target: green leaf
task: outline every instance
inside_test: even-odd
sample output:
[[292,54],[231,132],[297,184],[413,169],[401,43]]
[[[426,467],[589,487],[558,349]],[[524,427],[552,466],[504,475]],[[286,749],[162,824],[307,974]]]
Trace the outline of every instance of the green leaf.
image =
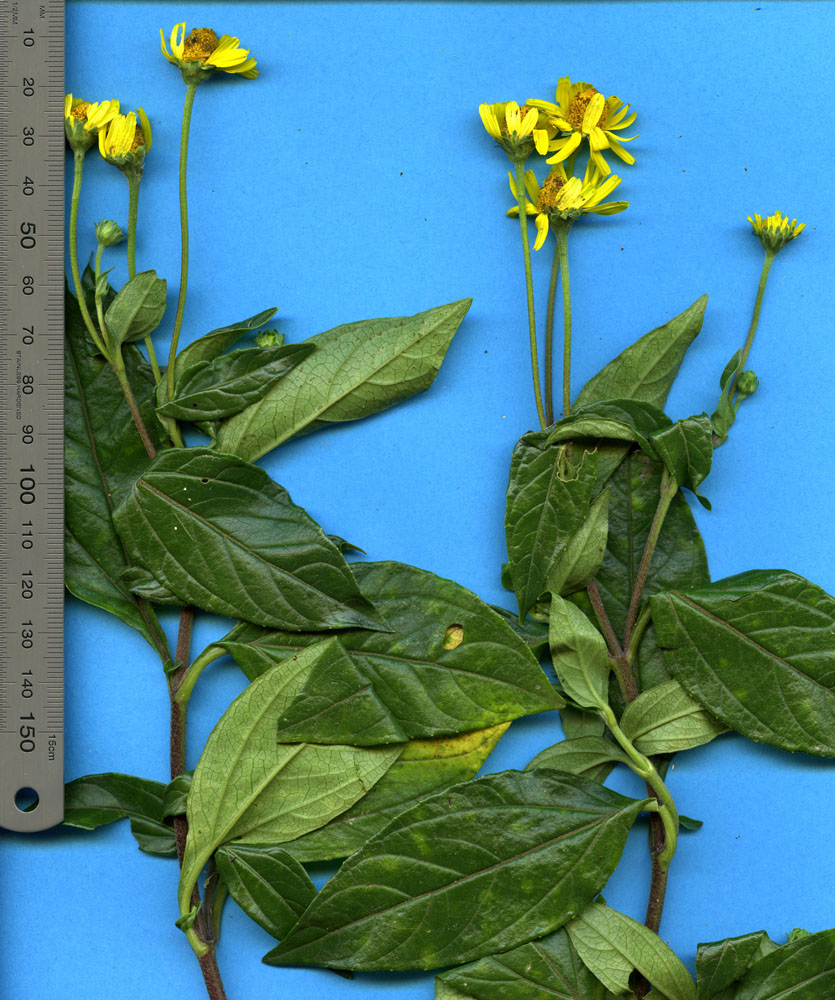
[[113,515],[116,526],[134,562],[148,570],[156,580],[186,604],[258,624],[297,629],[360,627],[374,629],[385,627],[357,587],[346,561],[317,525],[263,470],[239,459],[203,447],[163,451],[135,483],[130,494]]
[[[67,291],[65,335],[65,584],[73,596],[111,613],[139,632],[155,650],[166,649],[166,641],[154,611],[140,603],[120,578],[129,561],[112,522],[112,508],[128,491],[132,482],[147,466],[149,461],[124,400],[124,396],[112,368],[89,343],[76,299]],[[152,422],[153,376],[136,349],[129,346],[123,352],[127,374],[152,439],[159,445],[159,433]]]
[[[633,587],[658,502],[663,468],[639,452],[631,452],[610,480],[609,530],[607,551],[596,578],[603,602],[616,634],[622,637]],[[657,542],[644,589],[644,597],[661,590],[695,587],[710,580],[703,543],[686,500],[677,494],[671,503]],[[651,626],[644,637],[639,655],[641,691],[670,678],[661,662],[653,657],[654,635]],[[592,614],[588,601],[583,597],[582,607]]]
[[440,793],[407,810],[348,859],[318,895],[289,936],[263,959],[269,964],[313,964],[336,968],[395,970],[435,968],[506,950],[556,929],[572,917],[602,888],[620,858],[628,830],[645,803],[628,799],[584,779],[552,770],[496,773]]
[[517,614],[495,605],[489,605],[502,619],[525,643],[535,655],[548,646],[548,629],[546,624],[528,619],[520,622]]
[[194,771],[188,771],[177,776],[166,786],[162,803],[162,818],[167,818],[186,814],[187,796],[190,789]]
[[202,361],[212,361],[241,339],[244,334],[259,330],[277,313],[277,308],[269,308],[247,319],[216,329],[187,345],[177,356],[175,363],[175,380],[179,379],[188,368]]
[[830,1000],[835,992],[835,929],[828,929],[798,939],[774,950],[753,964],[734,994],[734,1000],[825,1000]]
[[779,570],[760,570],[740,574],[693,591],[674,591],[652,598],[652,616],[668,669],[692,696],[724,724],[749,738],[788,750],[835,757],[835,600],[820,588],[793,573]]
[[510,724],[506,723],[481,730],[450,737],[410,741],[398,759],[368,794],[325,826],[282,846],[301,862],[321,861],[345,857],[360,849],[366,841],[416,802],[450,786],[473,778]]
[[468,1000],[606,1000],[609,996],[603,986],[581,963],[565,930],[561,929],[552,934],[503,953],[487,957],[465,966],[443,973],[436,981],[436,1000],[444,994],[438,992],[437,984],[441,983],[455,991],[450,997],[460,996]]
[[549,642],[554,668],[565,692],[580,708],[605,709],[608,705],[608,694],[610,666],[607,647],[603,637],[579,608],[552,593],[549,632]]
[[604,400],[572,409],[571,414],[557,422],[550,431],[548,441],[555,442],[586,438],[619,440],[636,444],[650,457],[657,458],[657,453],[651,441],[652,435],[672,427],[672,421],[658,408],[646,402],[626,398]]
[[524,770],[546,768],[584,776],[590,780],[602,783],[607,778],[615,763],[621,763],[631,767],[629,758],[614,742],[597,735],[587,735],[563,740],[543,750],[530,761]]
[[629,917],[601,903],[592,903],[566,927],[570,939],[584,963],[611,992],[621,995],[629,995],[629,977],[636,968],[666,1000],[697,1000],[695,983],[684,966],[671,949],[651,930]]
[[436,977],[435,984],[435,1000],[470,1000],[469,996],[463,993],[441,979]]
[[301,689],[311,668],[300,658],[273,668],[255,681],[234,700],[211,733],[195,770],[187,802],[188,835],[180,882],[180,913],[187,912],[191,891],[205,862],[218,847],[230,842],[264,844],[291,840],[327,823],[361,798],[385,773],[402,751],[402,746],[364,749],[343,746],[291,745],[277,743],[276,735],[281,717]]
[[719,735],[727,731],[727,727],[715,719],[696,701],[690,697],[678,681],[672,680],[643,692],[625,708],[620,721],[620,727],[637,749],[648,756],[682,751],[706,744]]
[[703,506],[710,510],[710,503],[698,493],[698,487],[708,475],[711,467],[713,452],[713,432],[709,416],[705,413],[675,422],[672,427],[652,435],[652,445],[679,485],[692,490]]
[[[360,675],[365,677],[411,739],[480,729],[526,715],[557,708],[562,703],[527,645],[488,606],[458,584],[399,562],[354,563],[357,582],[392,630],[387,633],[353,629],[340,632],[339,639]],[[255,632],[237,634],[237,641],[219,640],[250,678],[327,637],[321,633]]]
[[517,442],[512,455],[506,505],[505,526],[510,572],[518,603],[520,621],[547,588],[547,581],[555,560],[568,541],[577,533],[587,514],[597,473],[597,455],[592,452],[583,452],[576,465],[571,463],[565,447],[548,444],[549,431],[528,432]]
[[300,863],[284,850],[273,847],[256,847],[240,845],[229,845],[219,849],[215,856],[218,871],[231,896],[250,918],[275,938],[280,939],[287,934],[316,895],[316,888]]
[[169,590],[158,582],[151,573],[142,567],[134,566],[127,566],[120,574],[121,581],[134,596],[155,603],[174,605],[181,605],[180,600]]
[[736,418],[736,408],[733,403],[728,392],[728,388],[732,380],[741,373],[742,349],[740,348],[735,353],[725,367],[720,378],[720,395],[716,410],[711,417],[711,423],[714,433],[724,441],[727,437],[728,433]]
[[[374,678],[366,676],[335,637],[318,642],[296,654],[296,659],[309,670],[305,684],[279,719],[277,737],[283,743],[349,744],[355,747],[408,742],[410,725],[401,726],[396,714],[391,711],[375,687]],[[397,697],[396,705],[403,705],[402,697]]]
[[213,360],[203,360],[192,365],[184,372],[175,385],[175,398],[158,407],[158,413],[163,416],[193,422],[221,419],[239,412],[259,400],[274,387],[276,382],[315,350],[313,344],[292,344],[268,348],[248,348],[223,355]]
[[224,422],[218,435],[218,448],[253,461],[294,435],[311,431],[331,423],[357,419],[380,411],[431,386],[451,340],[471,304],[469,298],[408,317],[368,320],[344,325],[310,338],[305,343],[315,343],[316,352],[281,381],[264,399]]
[[564,734],[567,740],[571,740],[588,736],[602,737],[606,731],[606,726],[602,718],[595,713],[579,709],[573,706],[567,705],[560,709],[560,718]]
[[698,1000],[730,1000],[734,992],[734,986],[743,979],[751,965],[778,947],[768,936],[765,930],[715,942],[699,943],[696,958]]
[[659,408],[663,408],[686,351],[700,331],[708,298],[705,294],[682,313],[642,337],[611,361],[583,387],[573,405],[578,406],[613,398],[630,398],[650,403]]
[[165,855],[176,854],[176,845],[172,828],[164,823],[163,800],[165,785],[159,782],[119,773],[106,773],[83,776],[65,785],[65,800],[64,825],[89,830],[129,817],[131,830],[141,850],[149,854]]
[[154,269],[136,275],[128,281],[116,295],[105,314],[105,325],[108,331],[110,347],[114,347],[133,340],[140,339],[154,330],[160,324],[166,308],[166,280],[158,278]]
[[558,555],[550,570],[547,582],[550,589],[562,595],[569,595],[585,588],[596,576],[604,558],[608,539],[610,491],[608,487],[593,501],[583,522]]

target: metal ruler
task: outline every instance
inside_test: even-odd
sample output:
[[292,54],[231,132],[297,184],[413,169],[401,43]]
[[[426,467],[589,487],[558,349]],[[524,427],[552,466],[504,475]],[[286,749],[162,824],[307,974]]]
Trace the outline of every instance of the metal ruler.
[[63,819],[63,388],[64,266],[64,0],[0,0],[0,826],[17,831],[36,831],[51,827]]

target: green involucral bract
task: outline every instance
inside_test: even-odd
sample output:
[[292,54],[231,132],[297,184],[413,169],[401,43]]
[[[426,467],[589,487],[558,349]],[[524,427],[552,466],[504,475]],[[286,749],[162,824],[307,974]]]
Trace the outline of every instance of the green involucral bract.
[[115,523],[132,561],[148,570],[156,580],[186,604],[255,623],[294,629],[387,628],[358,588],[345,559],[304,510],[292,503],[288,494],[261,469],[239,459],[203,447],[163,451],[135,482],[130,494],[114,514]]
[[506,771],[463,784],[434,796],[405,811],[349,858],[322,890],[290,934],[264,958],[268,964],[315,964],[340,969],[430,969],[463,962],[509,949],[557,929],[581,911],[606,882],[622,852],[628,830],[646,803],[626,798],[584,778],[542,769],[525,772]]

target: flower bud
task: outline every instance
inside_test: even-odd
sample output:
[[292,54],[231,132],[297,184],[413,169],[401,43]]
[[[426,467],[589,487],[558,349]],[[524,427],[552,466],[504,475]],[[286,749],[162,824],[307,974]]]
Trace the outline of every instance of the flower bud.
[[759,384],[758,379],[754,372],[750,370],[746,370],[738,377],[737,388],[740,396],[749,396],[756,392]]
[[95,230],[98,243],[104,247],[111,247],[116,245],[126,238],[126,233],[115,221],[109,220],[103,220],[95,225]]
[[276,330],[266,330],[256,335],[255,341],[257,347],[262,348],[281,346],[286,336]]

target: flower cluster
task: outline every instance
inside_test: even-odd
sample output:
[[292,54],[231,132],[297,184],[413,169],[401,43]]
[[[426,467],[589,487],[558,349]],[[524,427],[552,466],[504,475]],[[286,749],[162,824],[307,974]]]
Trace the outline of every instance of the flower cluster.
[[[634,163],[634,157],[621,145],[637,137],[616,135],[635,121],[636,114],[616,96],[606,97],[590,84],[564,78],[559,79],[554,103],[530,98],[521,108],[516,102],[481,105],[479,110],[484,127],[518,168],[535,152],[544,158],[553,167],[541,185],[532,169],[525,172],[524,191],[520,191],[515,178],[510,175],[510,186],[517,203],[507,214],[518,216],[520,210],[535,217],[537,235],[534,250],[542,247],[551,228],[569,226],[583,214],[611,215],[628,208],[628,201],[604,201],[621,182],[621,178],[613,174],[603,152],[610,151],[626,163]],[[585,141],[588,146],[588,163],[582,176],[573,176],[575,159]]]

